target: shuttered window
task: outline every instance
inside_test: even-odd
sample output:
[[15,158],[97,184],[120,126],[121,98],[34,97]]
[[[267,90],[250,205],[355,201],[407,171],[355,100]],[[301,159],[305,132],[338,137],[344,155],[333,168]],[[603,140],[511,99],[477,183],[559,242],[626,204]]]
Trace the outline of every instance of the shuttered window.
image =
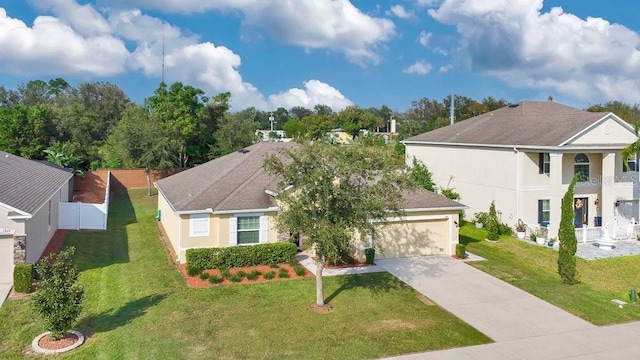
[[189,233],[190,237],[205,237],[210,235],[210,218],[209,214],[191,214],[190,216],[189,229]]

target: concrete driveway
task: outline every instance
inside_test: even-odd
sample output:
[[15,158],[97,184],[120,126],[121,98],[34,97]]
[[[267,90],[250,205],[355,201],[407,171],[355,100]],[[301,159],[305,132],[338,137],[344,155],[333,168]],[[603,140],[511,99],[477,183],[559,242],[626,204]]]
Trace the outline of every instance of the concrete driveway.
[[603,327],[597,327],[548,303],[466,264],[448,257],[421,257],[415,258],[376,260],[376,264],[391,273],[463,320],[493,339],[496,343],[440,351],[412,354],[389,358],[408,360],[419,359],[423,360],[484,359],[488,360],[535,359],[605,359],[638,358],[640,354],[640,342],[637,337],[640,332],[640,322]]
[[12,285],[11,283],[0,283],[0,308],[4,302],[9,294],[11,289]]
[[442,256],[377,260],[376,264],[394,275],[444,308],[457,316],[497,342],[514,340],[595,328],[595,326],[528,293],[457,260]]

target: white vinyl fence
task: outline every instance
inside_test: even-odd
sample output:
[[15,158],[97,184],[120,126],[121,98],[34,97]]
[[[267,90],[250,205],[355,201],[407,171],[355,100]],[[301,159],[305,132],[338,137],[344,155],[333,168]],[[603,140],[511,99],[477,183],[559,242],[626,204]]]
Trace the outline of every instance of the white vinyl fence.
[[63,202],[59,203],[59,228],[71,230],[106,230],[107,226],[107,220],[109,204],[110,190],[110,180],[111,174],[109,171],[107,175],[105,201],[101,204],[95,204],[75,202],[76,203]]

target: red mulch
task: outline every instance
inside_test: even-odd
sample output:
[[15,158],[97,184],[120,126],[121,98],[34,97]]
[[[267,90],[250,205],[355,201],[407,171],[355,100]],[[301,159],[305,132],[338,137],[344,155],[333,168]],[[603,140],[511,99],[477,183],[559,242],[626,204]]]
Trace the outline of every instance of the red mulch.
[[375,263],[373,264],[369,264],[365,262],[357,262],[355,263],[350,264],[338,265],[332,266],[328,264],[325,265],[325,268],[330,269],[349,268],[365,267],[375,265]]
[[333,306],[329,304],[325,304],[322,306],[317,305],[316,303],[313,303],[309,306],[311,310],[317,313],[328,313],[332,311],[333,311]]
[[[269,266],[263,266],[241,267],[229,269],[230,273],[234,274],[241,270],[248,274],[253,270],[258,270],[262,274],[272,271],[275,273],[275,277],[271,279],[266,279],[261,275],[255,280],[249,280],[245,277],[238,282],[239,284],[250,283],[259,283],[294,279],[310,277],[314,275],[303,267],[305,274],[301,276],[296,275],[291,265],[287,264],[278,264],[278,268],[273,268]],[[179,271],[186,280],[189,287],[196,288],[203,288],[215,286],[207,280],[200,279],[199,275],[194,277],[188,276],[185,263],[178,265]],[[280,278],[278,274],[279,269],[286,269],[289,275],[289,278]],[[211,270],[212,269],[203,271],[210,275],[221,276],[221,272],[217,269]],[[225,278],[221,283],[214,285],[225,285],[235,283]]]
[[78,341],[78,337],[72,333],[66,333],[62,338],[58,340],[53,340],[51,337],[51,333],[41,338],[38,342],[38,344],[41,348],[49,350],[58,350],[72,345]]
[[461,258],[454,254],[455,255],[451,255],[452,258],[459,260],[463,260],[468,258],[469,256],[470,255],[466,255],[462,258]]
[[51,254],[56,253],[62,250],[64,239],[71,230],[66,230],[58,229],[43,252],[40,259],[42,259]]

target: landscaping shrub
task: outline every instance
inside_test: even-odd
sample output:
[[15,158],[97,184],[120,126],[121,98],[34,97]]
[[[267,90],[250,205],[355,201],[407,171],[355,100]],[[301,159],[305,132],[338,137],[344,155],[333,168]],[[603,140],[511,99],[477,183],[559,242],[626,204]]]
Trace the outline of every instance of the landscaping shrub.
[[199,277],[202,280],[207,280],[210,276],[210,274],[206,272],[204,272],[200,274]]
[[236,283],[241,281],[243,279],[237,274],[233,274],[227,278],[232,282],[236,282]]
[[224,268],[220,270],[221,272],[221,276],[224,278],[229,279],[231,276],[231,274],[229,270],[230,269]]
[[281,278],[289,278],[290,276],[290,275],[286,269],[282,268],[280,268],[278,272],[278,276]]
[[28,293],[30,290],[34,275],[34,265],[30,263],[23,262],[15,264],[13,275],[13,282],[14,290],[19,293]]
[[373,248],[365,248],[364,252],[365,254],[365,262],[368,264],[372,264],[374,263],[375,253],[375,249]]
[[245,275],[248,280],[256,280],[258,277],[260,273],[259,272],[254,270],[255,271],[252,271]]
[[32,299],[34,308],[44,321],[47,330],[52,332],[52,338],[56,340],[62,338],[82,311],[82,301],[84,297],[84,289],[82,285],[77,284],[78,272],[72,263],[72,257],[75,249],[70,247],[65,250],[47,257],[38,263],[38,271],[42,280],[39,289]]
[[250,246],[238,246],[223,248],[208,248],[188,249],[186,253],[187,263],[187,269],[192,269],[199,272],[206,269],[215,269],[252,266],[261,265],[268,265],[295,261],[295,256],[297,252],[297,248],[295,244],[287,242],[280,242],[278,243],[261,244]]
[[297,276],[304,276],[306,272],[304,268],[302,266],[298,265],[297,265],[293,267],[294,271]]
[[466,255],[466,245],[464,244],[457,244],[456,247],[456,257],[457,257],[461,259],[465,257]]
[[264,274],[263,273],[263,278],[269,280],[274,278],[275,276],[275,272],[273,271],[269,271]]
[[187,274],[192,277],[196,276],[201,273],[202,270],[205,270],[203,269],[198,269],[187,265]]
[[218,284],[222,282],[223,280],[224,279],[216,275],[215,275],[208,277],[208,281],[213,284]]
[[241,270],[240,270],[235,274],[241,278],[243,278],[248,274],[245,271]]

